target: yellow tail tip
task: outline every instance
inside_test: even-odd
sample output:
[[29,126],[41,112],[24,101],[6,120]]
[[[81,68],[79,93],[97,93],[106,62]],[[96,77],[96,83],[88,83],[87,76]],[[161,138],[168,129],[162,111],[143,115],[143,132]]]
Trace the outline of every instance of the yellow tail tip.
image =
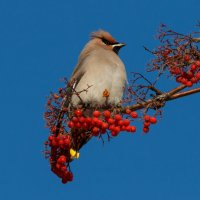
[[70,150],[70,154],[72,159],[78,159],[80,155],[80,153],[71,148]]

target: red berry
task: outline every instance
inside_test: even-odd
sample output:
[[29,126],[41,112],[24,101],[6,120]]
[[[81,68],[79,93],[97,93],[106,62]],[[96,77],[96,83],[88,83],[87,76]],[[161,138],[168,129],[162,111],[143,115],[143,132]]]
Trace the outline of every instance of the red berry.
[[117,135],[120,131],[120,127],[119,126],[115,126],[117,127],[114,127],[113,131],[117,133]]
[[71,144],[71,143],[70,139],[64,139],[64,145],[68,147],[69,148]]
[[59,146],[63,146],[64,145],[64,141],[63,140],[59,140],[59,143],[58,141]]
[[121,131],[126,131],[126,127],[128,127],[123,125],[121,128]]
[[58,142],[62,139],[61,135],[58,135],[56,138],[57,143]]
[[56,126],[52,126],[54,127],[51,127],[51,132],[54,133],[57,131],[57,127]]
[[196,77],[199,81],[200,79],[200,72],[196,73]]
[[109,131],[110,129],[111,131],[116,127],[114,125],[110,125],[109,127]]
[[115,116],[115,120],[118,121],[122,119],[122,116],[120,114],[116,114]]
[[127,108],[126,110],[126,114],[130,114],[131,112],[131,110]]
[[172,50],[171,49],[167,49],[163,51],[163,56],[166,57],[170,54]]
[[182,73],[182,71],[178,66],[175,70],[175,74],[178,75]]
[[62,177],[62,183],[65,184],[68,182],[68,179],[64,177],[63,179]]
[[149,127],[150,126],[150,122],[148,121],[149,122],[146,121],[143,123],[144,127]]
[[82,126],[82,127],[84,130],[88,130],[89,126],[87,123],[83,123]]
[[108,129],[108,124],[104,122],[102,123],[102,127],[100,128],[104,129]]
[[89,117],[88,116],[85,120],[86,123],[90,125],[92,121],[93,120]]
[[73,117],[72,120],[72,122],[77,123],[79,121],[77,117]]
[[123,125],[126,126],[130,125],[130,120],[126,119],[124,120],[123,121]]
[[98,127],[94,127],[92,130],[92,132],[94,136],[98,136],[99,132],[99,128]]
[[57,163],[64,164],[66,161],[66,156],[62,155],[58,158]]
[[148,133],[149,132],[149,128],[145,127],[144,126],[143,131],[144,133]]
[[93,116],[98,118],[100,115],[101,114],[100,111],[96,110],[93,112]]
[[192,71],[188,71],[186,76],[187,76],[188,79],[192,79],[190,78],[194,77],[194,75]]
[[77,129],[81,128],[81,124],[82,123],[78,122],[74,124],[75,128]]
[[126,131],[129,132],[131,131],[131,126],[126,126]]
[[96,124],[97,127],[101,127],[103,122],[101,121],[103,120],[98,120]]
[[114,124],[115,123],[114,119],[110,118],[108,120],[109,125],[110,124]]
[[118,135],[118,132],[112,131],[111,130],[111,135],[115,137],[116,136]]
[[55,139],[54,138],[51,142],[51,146],[56,147],[58,145]]
[[157,121],[156,117],[150,117],[150,123],[154,124],[158,122]]
[[124,122],[123,124],[123,120],[119,120],[117,123],[118,126],[123,126]]
[[58,163],[56,163],[56,168],[59,169],[61,168],[61,165]]
[[131,126],[130,131],[131,132],[135,132],[136,131],[136,127],[135,126]]
[[85,121],[85,117],[81,116],[79,119],[80,124],[81,123],[84,123]]
[[170,71],[171,74],[175,74],[176,75],[181,74],[182,70],[178,67],[175,66],[171,68]]
[[181,76],[177,76],[176,78],[176,82],[177,82],[181,83],[182,81],[182,77]]
[[54,138],[54,136],[50,135],[48,138],[49,141],[52,141]]
[[73,128],[74,126],[74,122],[70,121],[69,123],[68,121],[68,126],[69,128]]
[[137,118],[138,116],[137,112],[134,111],[130,113],[130,116],[133,118]]
[[200,60],[196,61],[195,63],[199,69],[200,67]]
[[64,172],[68,169],[67,168],[65,165],[63,166],[59,169],[63,172]]
[[187,79],[183,77],[182,76],[181,82],[182,84],[186,84],[187,83]]
[[111,113],[110,112],[109,110],[105,110],[103,113],[104,117],[106,118],[110,118]]
[[190,60],[190,56],[188,54],[184,56],[184,61],[187,62]]
[[197,69],[197,65],[193,64],[192,64],[190,68],[193,72],[194,71]]
[[198,81],[196,77],[192,77],[190,81],[193,83],[197,83],[197,81]]
[[185,85],[188,87],[192,87],[193,85],[194,84],[190,81],[187,81]]
[[150,119],[150,116],[148,115],[144,115],[144,119],[147,123]]
[[82,116],[82,110],[78,109],[74,111],[75,116],[79,116],[78,117]]
[[100,120],[96,117],[94,117],[93,119],[92,117],[92,122],[94,125],[98,123],[99,121]]
[[67,176],[68,180],[68,181],[72,181],[73,180],[73,176],[72,172],[68,172]]

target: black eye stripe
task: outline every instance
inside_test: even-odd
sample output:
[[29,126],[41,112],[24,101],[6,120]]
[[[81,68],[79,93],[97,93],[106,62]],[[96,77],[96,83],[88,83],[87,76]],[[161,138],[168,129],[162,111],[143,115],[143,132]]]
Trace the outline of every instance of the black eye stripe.
[[102,42],[107,45],[113,45],[118,43],[114,43],[110,42],[104,38],[102,38]]

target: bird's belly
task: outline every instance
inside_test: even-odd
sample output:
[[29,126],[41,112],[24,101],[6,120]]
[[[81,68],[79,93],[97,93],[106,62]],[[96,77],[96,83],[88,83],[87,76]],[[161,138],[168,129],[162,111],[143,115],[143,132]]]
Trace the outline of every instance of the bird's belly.
[[90,71],[88,70],[83,76],[77,85],[75,89],[78,92],[79,96],[79,98],[75,93],[72,97],[72,101],[73,105],[76,105],[82,102],[83,103],[87,103],[98,104],[103,105],[106,101],[111,104],[118,104],[120,101],[122,97],[125,80],[121,78],[123,73],[119,70],[115,70],[118,68],[112,69],[107,68],[104,70],[99,70],[94,68]]

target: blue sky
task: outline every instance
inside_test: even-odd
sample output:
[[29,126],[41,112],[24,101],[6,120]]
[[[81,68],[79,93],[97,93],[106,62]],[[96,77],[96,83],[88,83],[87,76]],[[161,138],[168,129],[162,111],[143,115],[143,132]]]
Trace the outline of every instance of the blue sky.
[[[0,150],[1,154],[0,177],[0,199],[5,200],[18,199],[22,200],[43,199],[53,200],[58,199],[118,200],[125,199],[183,200],[187,199],[200,200],[200,160],[199,101],[199,94],[177,100],[166,105],[163,118],[157,125],[153,127],[148,135],[143,135],[139,130],[135,135],[123,134],[103,146],[100,141],[94,139],[82,149],[80,159],[72,163],[72,167],[75,177],[73,182],[63,186],[57,177],[51,173],[48,163],[42,155],[43,143],[49,132],[44,126],[43,115],[46,99],[50,92],[64,85],[59,80],[65,76],[69,77],[77,61],[77,57],[84,45],[88,40],[89,33],[100,28],[104,29],[110,32],[120,41],[127,43],[126,47],[121,50],[120,55],[127,68],[127,72],[144,72],[149,56],[143,49],[143,45],[153,48],[158,44],[154,37],[161,22],[180,32],[187,33],[193,30],[199,17],[200,0],[166,0],[160,1],[156,0],[146,1],[126,0],[122,1],[112,0],[91,1],[93,0],[78,1],[50,0],[46,1],[30,0],[0,0],[0,56],[1,120],[1,141]],[[173,84],[161,81],[160,88],[170,88]]]

